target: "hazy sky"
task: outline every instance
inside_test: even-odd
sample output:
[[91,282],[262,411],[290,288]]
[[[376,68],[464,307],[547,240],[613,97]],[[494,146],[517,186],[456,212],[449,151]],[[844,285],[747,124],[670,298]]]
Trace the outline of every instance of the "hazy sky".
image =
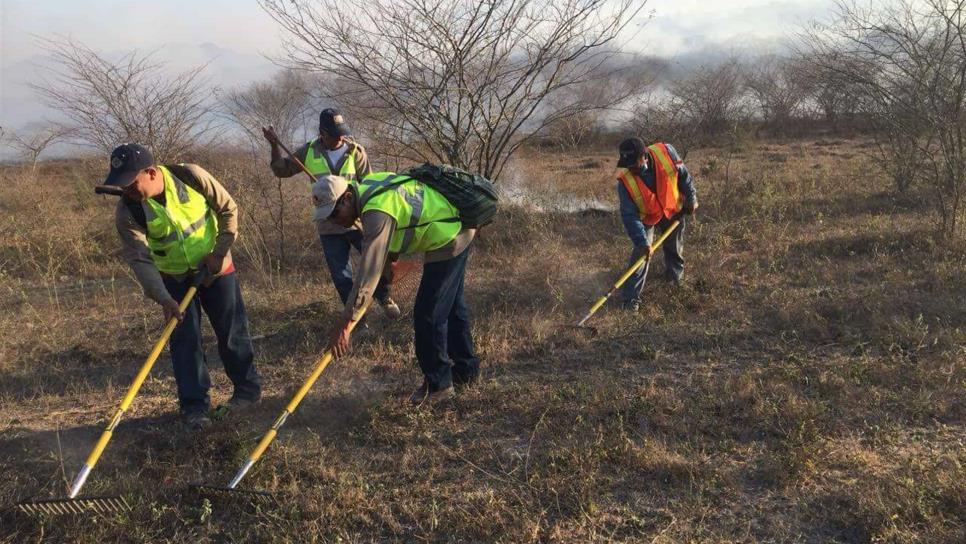
[[[251,0],[131,0],[127,1],[83,0],[0,0],[0,125],[16,128],[47,114],[25,83],[36,78],[38,64],[43,64],[43,52],[36,37],[69,36],[99,51],[117,53],[132,49],[158,50],[158,57],[178,69],[209,62],[209,75],[216,85],[231,87],[265,77],[275,69],[264,57],[279,53],[280,34],[272,20]],[[703,50],[766,48],[802,23],[827,14],[834,0],[649,0],[646,11],[654,15],[634,37],[633,48],[664,56]]]

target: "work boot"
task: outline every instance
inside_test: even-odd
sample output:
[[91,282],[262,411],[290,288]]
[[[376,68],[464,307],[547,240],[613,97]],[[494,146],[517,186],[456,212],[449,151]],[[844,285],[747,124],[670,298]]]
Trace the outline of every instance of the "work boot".
[[424,380],[421,386],[414,391],[410,397],[411,404],[418,406],[427,401],[432,404],[449,398],[453,395],[454,389],[452,385],[437,391],[430,391],[428,382]]
[[385,316],[392,320],[398,319],[401,315],[401,311],[397,303],[390,298],[387,297],[386,300],[379,301]]
[[478,382],[480,375],[480,371],[469,375],[454,373],[453,374],[453,384],[455,389],[464,389],[473,385]]
[[237,410],[241,410],[246,409],[256,404],[260,401],[260,397],[252,398],[247,398],[236,396],[232,396],[227,403],[227,406],[232,409]]
[[260,396],[253,399],[251,398],[240,397],[236,395],[231,397],[227,403],[217,406],[212,412],[211,417],[216,420],[220,420],[234,413],[241,413],[252,407],[260,401]]
[[188,430],[195,432],[203,430],[211,426],[212,422],[211,420],[205,412],[194,411],[192,412],[184,413],[183,416],[184,423]]

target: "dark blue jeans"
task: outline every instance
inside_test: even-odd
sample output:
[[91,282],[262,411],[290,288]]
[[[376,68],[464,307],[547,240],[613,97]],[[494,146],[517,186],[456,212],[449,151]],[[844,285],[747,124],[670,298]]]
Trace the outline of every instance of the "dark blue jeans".
[[[234,385],[234,396],[249,399],[257,399],[261,393],[261,381],[254,364],[254,354],[248,326],[248,322],[238,282],[234,272],[214,280],[210,286],[201,286],[185,312],[183,321],[174,329],[170,341],[170,349],[180,405],[183,412],[187,413],[207,410],[210,400],[209,394],[210,382],[204,350],[202,345],[201,310],[205,312],[217,338],[218,351],[227,375]],[[180,302],[190,286],[190,277],[180,281],[166,275],[162,275],[166,287],[171,296]]]
[[464,279],[467,260],[470,252],[469,248],[453,259],[425,264],[420,285],[414,303],[414,330],[415,350],[418,362],[431,391],[436,391],[451,386],[454,380],[465,382],[477,376],[479,372],[479,360],[474,351],[469,313],[464,300]]
[[[320,240],[324,255],[335,287],[343,304],[345,304],[353,286],[352,269],[350,258],[350,251],[353,246],[361,252],[362,234],[361,230],[353,230],[344,234],[320,235]],[[380,279],[373,296],[377,301],[384,302],[389,296],[389,289],[384,279]]]
[[[685,221],[682,217],[681,224],[668,237],[661,246],[664,255],[665,277],[670,280],[680,281],[684,274],[684,260],[683,255]],[[645,282],[645,269],[650,267],[653,262],[653,255],[651,261],[647,266],[642,267],[626,281],[622,288],[622,297],[625,303],[640,302]],[[660,235],[673,223],[665,217],[655,226],[645,226],[646,231],[647,243],[652,244],[655,239],[655,231]],[[647,252],[647,246],[635,247],[628,261],[628,267]]]

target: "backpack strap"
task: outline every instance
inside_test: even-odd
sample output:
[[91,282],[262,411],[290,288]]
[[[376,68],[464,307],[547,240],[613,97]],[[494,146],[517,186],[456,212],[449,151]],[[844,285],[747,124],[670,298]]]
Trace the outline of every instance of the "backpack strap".
[[[367,202],[373,198],[410,181],[415,181],[422,183],[419,179],[406,174],[398,174],[395,176],[388,178],[389,182],[382,186],[377,188],[371,193],[366,196],[365,201],[361,203],[360,209]],[[459,216],[454,217],[403,227],[397,225],[396,230],[403,230],[412,229],[429,225],[435,222],[460,222]],[[400,177],[405,179],[397,181],[395,180]]]
[[461,221],[458,216],[454,216],[454,217],[442,219],[437,220],[410,226],[402,227],[397,226],[395,230],[403,230],[412,229],[429,225],[433,223],[443,222],[448,223],[460,222]]
[[162,165],[166,168],[176,177],[184,183],[191,185],[196,191],[200,183],[198,179],[184,163],[180,163],[178,164],[168,164]]
[[[196,191],[199,184],[199,180],[183,162],[179,164],[162,165],[166,168],[176,177],[184,183],[191,185]],[[129,200],[125,197],[122,197],[123,202],[138,225],[146,230],[147,226],[146,214],[143,207],[143,203]]]
[[146,215],[141,202],[134,201],[130,200],[125,197],[122,197],[123,203],[128,210],[137,225],[146,230],[147,230],[147,224]]
[[360,194],[361,206],[365,206],[364,205],[373,198],[410,181],[419,181],[405,174],[397,174],[379,182],[385,184],[375,188],[369,194]]

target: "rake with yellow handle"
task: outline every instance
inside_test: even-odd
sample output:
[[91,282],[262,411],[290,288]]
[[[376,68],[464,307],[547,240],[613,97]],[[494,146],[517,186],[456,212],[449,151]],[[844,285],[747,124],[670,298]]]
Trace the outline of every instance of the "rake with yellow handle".
[[[108,424],[74,480],[67,498],[34,500],[19,503],[15,506],[20,510],[27,513],[62,514],[76,514],[88,512],[107,513],[131,509],[122,496],[77,498],[88,477],[104,451],[123,415],[129,407],[169,339],[178,322],[177,317],[172,317],[167,323],[160,336],[135,378],[121,402],[120,406]],[[209,272],[203,267],[195,275],[191,285],[179,305],[179,310],[184,313],[195,295],[199,286]]]
[[663,243],[666,239],[680,224],[680,216],[677,216],[668,228],[664,230],[660,237],[648,247],[647,252],[631,265],[615,282],[610,290],[596,301],[585,316],[573,327],[589,330],[594,336],[597,332],[595,328],[584,325],[606,302],[627,280],[631,276],[644,265],[646,274],[650,259],[656,251]]
[[[255,498],[272,499],[272,494],[268,492],[240,489],[236,489],[239,483],[264,453],[277,436],[278,432],[285,423],[287,419],[297,408],[317,380],[333,359],[333,352],[328,348],[323,354],[310,374],[269,429],[263,436],[246,461],[231,480],[227,487],[216,486],[204,484],[192,484],[191,487],[202,492],[208,491],[221,494],[230,493],[237,493],[247,495]],[[358,322],[358,320],[349,323],[349,333],[353,330]],[[372,298],[363,310],[363,315],[371,303]]]

